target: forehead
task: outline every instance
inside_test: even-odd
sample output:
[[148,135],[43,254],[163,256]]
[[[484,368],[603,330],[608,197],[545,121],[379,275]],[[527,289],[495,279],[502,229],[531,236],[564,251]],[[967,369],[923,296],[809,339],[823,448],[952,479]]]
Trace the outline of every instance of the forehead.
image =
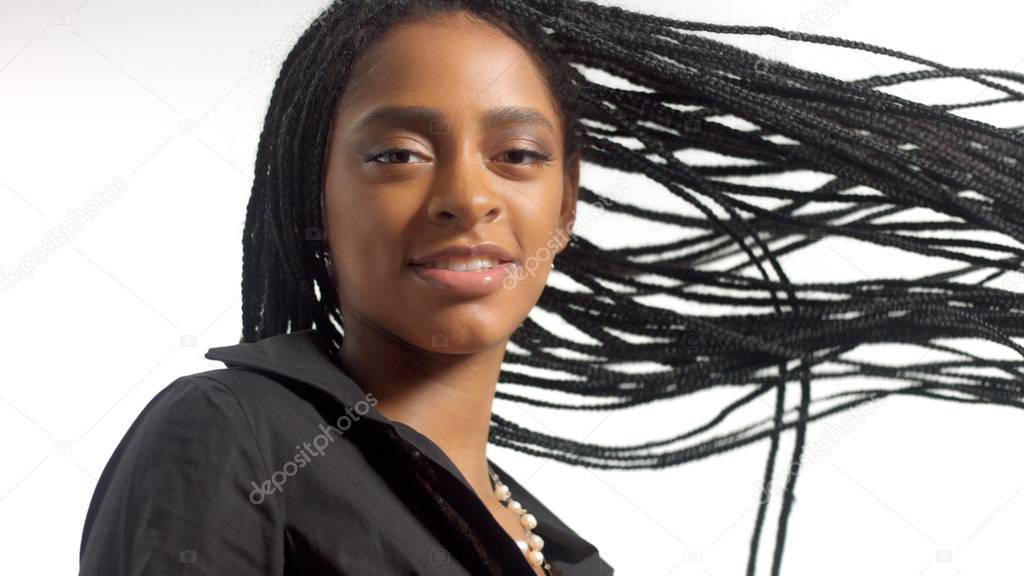
[[558,126],[558,118],[543,76],[530,54],[515,40],[491,25],[459,14],[449,15],[398,25],[387,32],[368,50],[358,58],[339,108],[339,116],[349,123],[370,109],[384,105],[416,105],[439,109],[448,117],[477,116],[480,111],[501,106],[518,106],[537,109]]

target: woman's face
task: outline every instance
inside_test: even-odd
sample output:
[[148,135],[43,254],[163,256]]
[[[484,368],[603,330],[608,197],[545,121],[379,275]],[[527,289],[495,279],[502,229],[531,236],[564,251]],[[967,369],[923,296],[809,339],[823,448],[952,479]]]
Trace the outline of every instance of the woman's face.
[[[323,195],[326,236],[333,258],[346,336],[371,329],[422,349],[444,353],[469,353],[504,344],[538,300],[546,282],[554,255],[564,247],[570,235],[578,188],[578,157],[563,159],[563,127],[550,94],[532,58],[515,40],[493,27],[459,13],[395,27],[357,61],[332,125]],[[412,260],[452,246],[468,247],[485,243],[502,249],[516,262],[481,271],[429,270],[409,264]],[[427,259],[449,261],[456,267],[469,256],[448,256]]]

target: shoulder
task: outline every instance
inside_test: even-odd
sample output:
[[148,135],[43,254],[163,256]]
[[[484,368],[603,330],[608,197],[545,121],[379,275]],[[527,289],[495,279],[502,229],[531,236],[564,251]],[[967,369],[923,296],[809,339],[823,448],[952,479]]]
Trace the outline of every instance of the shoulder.
[[[310,427],[324,420],[322,411],[324,404],[322,393],[303,383],[294,381],[271,372],[241,367],[229,367],[214,369],[185,376],[168,386],[183,388],[182,394],[191,396],[194,402],[212,402],[231,416],[240,430],[245,430],[260,448],[271,451],[283,441],[289,448],[294,444],[293,438],[308,436]],[[176,394],[171,401],[179,401]]]
[[[232,390],[219,380],[200,373],[178,377],[159,392],[140,413],[113,452],[98,481],[84,523],[80,552],[81,575],[119,575],[180,571],[181,563],[203,558],[213,573],[269,573],[267,566],[280,564],[280,539],[281,513],[272,502],[264,506],[254,506],[250,497],[252,481],[266,476],[267,464],[253,438],[248,417]],[[264,555],[244,553],[253,545]]]
[[247,416],[234,390],[219,379],[211,376],[210,372],[183,375],[170,383],[154,396],[139,415],[129,432],[133,436],[141,436],[149,440],[164,440],[168,437],[190,440],[204,433],[220,433],[208,440],[219,443],[236,442],[248,432]]
[[159,391],[141,411],[124,436],[112,456],[108,467],[127,468],[145,476],[168,472],[167,468],[175,468],[178,473],[164,478],[181,478],[181,471],[193,466],[204,474],[212,475],[231,467],[237,470],[259,470],[265,467],[254,440],[249,416],[231,387],[208,373],[196,373],[179,377]]
[[153,412],[144,424],[148,448],[166,452],[168,443],[183,451],[204,451],[203,458],[211,460],[224,453],[239,454],[245,459],[235,463],[235,467],[244,467],[248,474],[266,478],[284,463],[297,457],[296,447],[320,440],[325,435],[330,441],[333,462],[345,462],[344,469],[353,470],[360,462],[359,448],[354,444],[354,433],[339,427],[336,414],[345,414],[344,409],[324,392],[305,383],[257,369],[230,367],[191,374],[177,379],[160,392],[147,409]]

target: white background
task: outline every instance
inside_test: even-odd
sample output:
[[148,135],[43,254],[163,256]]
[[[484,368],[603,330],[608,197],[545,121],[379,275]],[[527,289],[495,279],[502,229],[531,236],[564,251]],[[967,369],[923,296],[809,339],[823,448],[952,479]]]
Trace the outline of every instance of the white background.
[[[201,357],[208,348],[238,341],[241,232],[259,129],[281,57],[321,2],[243,1],[0,0],[0,266],[8,268],[38,252],[49,230],[66,224],[105,186],[125,186],[115,200],[77,227],[74,238],[36,261],[31,276],[0,292],[2,371],[0,390],[0,563],[4,574],[75,574],[82,524],[96,480],[115,446],[146,402],[178,376],[220,366]],[[975,575],[1021,573],[1020,537],[1024,530],[1024,470],[1019,447],[1024,415],[1005,409],[897,397],[863,413],[814,423],[808,430],[808,449],[817,453],[800,474],[783,565],[783,574]],[[601,551],[620,575],[743,575],[767,445],[763,443],[670,470],[635,472],[586,471],[492,447],[491,455]],[[941,4],[874,0],[769,2],[716,0],[712,2],[617,2],[622,6],[693,20],[799,29],[890,46],[950,65],[1024,70],[1020,7],[993,0]],[[620,413],[572,415],[497,402],[496,412],[531,428],[601,443],[622,444],[663,437],[705,421],[737,393],[708,393]],[[745,45],[845,78],[910,67],[873,55],[831,56],[787,42],[763,38]],[[814,266],[795,264],[794,277],[871,275],[902,271],[903,261],[879,259],[862,247],[836,242],[825,246]],[[766,517],[757,573],[769,573],[779,491]],[[1024,125],[1024,109],[1007,107],[994,122],[1007,126]],[[948,101],[978,97],[981,87],[948,87]],[[909,85],[899,96],[929,98],[924,88]],[[789,460],[791,433],[780,448],[781,465]],[[596,186],[596,173],[584,167],[584,185]],[[771,413],[766,402],[756,417]]]

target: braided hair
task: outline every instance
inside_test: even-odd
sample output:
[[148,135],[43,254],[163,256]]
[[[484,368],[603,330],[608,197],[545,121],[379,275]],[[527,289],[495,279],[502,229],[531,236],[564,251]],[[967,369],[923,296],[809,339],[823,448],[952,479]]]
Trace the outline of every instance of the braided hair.
[[[349,74],[355,59],[398,22],[454,10],[468,11],[519,39],[543,72],[565,124],[565,158],[579,151],[583,162],[643,176],[686,204],[686,211],[644,207],[641,199],[580,187],[580,203],[686,232],[682,239],[642,246],[602,248],[576,233],[554,263],[579,289],[546,286],[536,307],[563,319],[590,341],[573,340],[546,329],[531,314],[512,335],[499,381],[577,396],[583,404],[551,401],[499,389],[496,398],[556,409],[617,410],[724,386],[744,386],[749,391],[705,423],[670,438],[626,446],[590,444],[527,429],[494,414],[489,438],[493,444],[579,466],[609,469],[663,468],[697,460],[766,439],[771,443],[762,488],[770,489],[781,432],[794,427],[796,436],[779,518],[772,573],[777,575],[808,423],[894,394],[960,402],[1024,406],[1024,348],[1012,339],[1024,336],[1024,297],[1020,292],[1024,236],[1024,133],[956,115],[955,111],[1020,101],[1024,95],[1006,83],[1024,84],[1024,75],[1003,70],[954,68],[883,47],[825,36],[762,27],[716,25],[671,19],[578,0],[338,0],[308,26],[282,64],[263,124],[243,235],[242,342],[313,327],[325,352],[333,359],[343,337],[343,320],[323,243],[321,194],[330,121],[343,91],[360,79]],[[905,254],[940,259],[952,268],[916,278],[885,278],[840,282],[802,281],[790,278],[781,260],[803,254],[827,237],[850,239]],[[769,59],[716,39],[714,34],[760,35],[884,55],[920,65],[919,71],[843,80]],[[1003,94],[995,99],[925,105],[887,92],[883,88],[943,78],[960,78]],[[889,365],[856,357],[854,351],[881,343],[900,343],[946,354],[949,359]],[[773,417],[702,439],[740,408],[774,390]],[[812,398],[810,383],[896,381],[896,387],[865,386]],[[987,358],[948,341],[984,339],[1009,349],[1009,358]],[[746,572],[752,575],[768,499],[761,499]],[[612,365],[637,361],[657,364],[658,371],[625,373]],[[821,182],[809,190],[790,185],[793,176],[812,174]],[[637,87],[613,87],[590,78],[596,70]],[[562,373],[564,377],[540,377],[509,369],[515,365]],[[789,381],[799,381],[799,404],[784,408]],[[706,153],[720,163],[683,162],[677,154]],[[651,298],[671,298],[684,306],[654,306]]]

